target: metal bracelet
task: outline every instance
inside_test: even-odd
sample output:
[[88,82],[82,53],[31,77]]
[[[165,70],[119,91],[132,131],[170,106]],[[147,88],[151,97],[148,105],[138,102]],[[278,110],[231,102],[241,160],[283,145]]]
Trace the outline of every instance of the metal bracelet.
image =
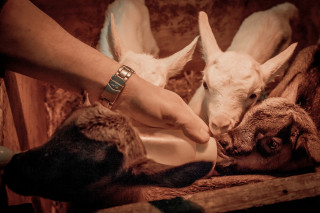
[[111,78],[105,88],[100,97],[100,99],[103,105],[110,109],[111,109],[113,105],[117,99],[123,89],[125,85],[127,80],[131,77],[131,75],[135,73],[136,72],[129,67],[123,64]]

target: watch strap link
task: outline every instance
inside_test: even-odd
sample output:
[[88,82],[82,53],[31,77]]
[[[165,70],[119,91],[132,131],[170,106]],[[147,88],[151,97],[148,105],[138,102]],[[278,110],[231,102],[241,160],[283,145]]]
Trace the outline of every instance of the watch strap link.
[[133,70],[129,67],[123,64],[111,78],[105,88],[100,97],[101,102],[107,107],[111,109],[113,105],[122,91],[127,81],[135,71]]

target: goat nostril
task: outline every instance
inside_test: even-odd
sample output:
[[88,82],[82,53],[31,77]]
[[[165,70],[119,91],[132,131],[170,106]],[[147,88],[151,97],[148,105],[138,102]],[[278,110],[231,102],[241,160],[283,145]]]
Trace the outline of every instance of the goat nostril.
[[223,148],[227,148],[226,147],[228,144],[229,143],[225,140],[219,140],[219,142]]
[[224,150],[228,152],[228,149],[229,151],[232,147],[232,141],[231,137],[227,134],[224,134],[220,135],[217,139],[218,142]]

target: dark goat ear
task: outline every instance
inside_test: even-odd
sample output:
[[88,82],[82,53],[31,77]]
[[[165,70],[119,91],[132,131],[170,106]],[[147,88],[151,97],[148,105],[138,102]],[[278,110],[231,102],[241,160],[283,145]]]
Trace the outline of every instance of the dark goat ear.
[[317,136],[309,134],[302,139],[306,140],[306,145],[308,152],[309,152],[311,157],[315,162],[320,163],[320,140]]
[[121,177],[120,182],[124,184],[135,185],[154,185],[164,187],[182,187],[187,186],[191,184],[195,181],[203,177],[209,173],[213,166],[213,162],[204,162],[204,161],[188,163],[180,166],[172,166],[161,164],[149,159],[145,159],[137,163],[130,167],[127,173]]
[[319,138],[317,129],[311,118],[306,114],[306,116],[302,118],[303,117],[297,117],[293,116],[293,117],[295,121],[292,126],[291,129],[291,141],[296,141],[295,148],[298,149],[305,149],[306,153],[309,155],[312,160],[318,163],[320,163],[320,140]]
[[[304,149],[308,156],[309,155],[312,160],[318,163],[320,163],[320,141],[317,135],[316,135],[309,133],[303,133],[302,135],[298,136],[297,137],[295,149],[298,150]],[[292,135],[291,136],[292,138]]]
[[297,102],[298,96],[298,91],[299,87],[303,81],[304,79],[302,75],[300,74],[299,73],[289,85],[287,85],[286,89],[282,92],[281,97],[286,98],[290,103],[295,104]]

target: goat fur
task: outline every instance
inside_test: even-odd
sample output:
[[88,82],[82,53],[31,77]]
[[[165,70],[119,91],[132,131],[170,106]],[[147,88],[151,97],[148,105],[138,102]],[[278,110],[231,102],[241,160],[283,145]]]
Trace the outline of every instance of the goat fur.
[[101,32],[98,48],[105,55],[116,60],[121,64],[125,64],[135,70],[138,75],[156,86],[165,87],[168,79],[176,75],[182,70],[186,63],[192,59],[192,56],[197,44],[198,36],[191,43],[181,50],[168,57],[160,59],[158,57],[159,49],[154,38],[151,30],[148,9],[142,0],[116,0],[107,8],[105,22]]
[[170,166],[158,163],[147,158],[144,146],[136,132],[126,118],[96,103],[92,106],[84,106],[73,112],[57,129],[48,142],[43,145],[21,153],[15,154],[9,164],[5,167],[3,179],[10,189],[19,194],[27,196],[40,196],[54,200],[70,202],[82,211],[101,208],[144,200],[141,190],[143,186],[153,185],[164,187],[181,187],[189,185],[198,179],[204,176],[211,170],[213,163],[201,161],[193,162],[179,166]]
[[289,3],[284,3],[268,10],[255,13],[246,18],[243,22],[235,36],[230,46],[225,52],[221,51],[212,32],[206,12],[199,12],[199,26],[204,58],[206,65],[203,72],[203,85],[199,87],[189,103],[194,112],[207,122],[213,135],[218,135],[227,131],[237,125],[246,111],[256,103],[265,87],[280,71],[281,66],[290,58],[297,44],[293,44],[288,47],[287,46],[291,41],[291,33],[290,20],[297,16],[297,8],[293,5]]
[[243,119],[237,127],[218,137],[218,157],[216,169],[221,173],[232,172],[285,172],[307,168],[312,168],[320,164],[320,142],[318,129],[320,122],[318,113],[319,107],[319,93],[318,86],[320,82],[320,56],[319,46],[315,45],[306,48],[299,52],[286,75],[276,88],[271,92],[270,97],[265,100],[260,104],[253,107],[245,114]]
[[320,128],[320,116],[319,112],[320,106],[320,90],[319,86],[320,84],[320,49],[319,44],[307,47],[301,50],[297,55],[295,59],[284,77],[276,87],[270,93],[269,97],[278,97],[285,93],[289,96],[295,88],[299,91],[295,102],[307,111],[312,118],[316,125],[319,130]]

